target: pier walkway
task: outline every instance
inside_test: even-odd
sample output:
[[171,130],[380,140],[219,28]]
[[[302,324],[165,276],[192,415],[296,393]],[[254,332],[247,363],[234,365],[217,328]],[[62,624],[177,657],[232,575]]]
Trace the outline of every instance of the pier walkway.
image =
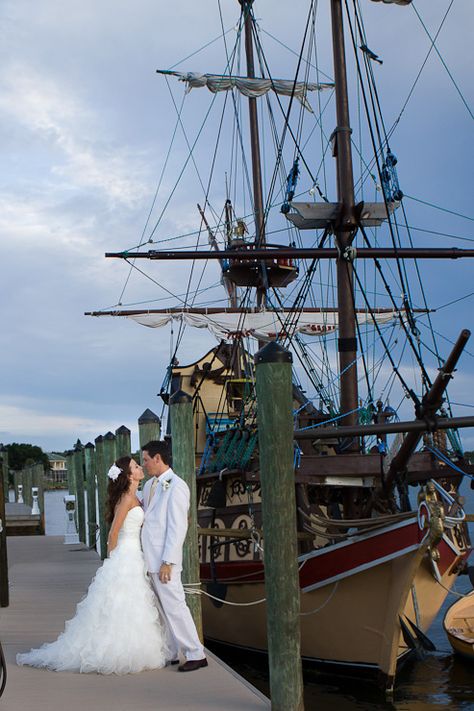
[[[64,627],[64,621],[73,616],[76,604],[86,592],[89,583],[100,563],[97,554],[82,545],[65,546],[62,537],[52,536],[8,537],[9,578],[10,582],[10,607],[0,609],[0,637],[7,661],[8,675],[7,685],[0,703],[2,711],[110,711],[210,711],[262,711],[270,708],[270,701],[208,651],[209,667],[190,673],[178,673],[176,667],[124,676],[52,672],[45,670],[15,666],[16,653],[55,639]],[[131,599],[130,616],[133,620],[134,608]]]

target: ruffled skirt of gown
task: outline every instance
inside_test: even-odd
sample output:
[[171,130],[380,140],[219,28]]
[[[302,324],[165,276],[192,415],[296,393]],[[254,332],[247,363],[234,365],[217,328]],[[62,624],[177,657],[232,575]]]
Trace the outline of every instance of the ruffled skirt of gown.
[[139,506],[128,513],[120,534],[117,546],[96,573],[84,598],[78,603],[75,616],[65,623],[65,631],[53,642],[44,644],[39,648],[17,655],[17,664],[48,668],[55,671],[96,672],[102,674],[125,674],[163,667],[166,663],[167,653],[165,635],[156,604],[156,599],[147,577],[145,565],[140,545],[140,529],[144,514]]

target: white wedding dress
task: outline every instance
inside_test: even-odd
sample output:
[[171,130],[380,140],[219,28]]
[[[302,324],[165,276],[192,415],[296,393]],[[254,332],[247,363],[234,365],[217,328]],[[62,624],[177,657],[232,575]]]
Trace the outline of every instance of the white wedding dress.
[[165,666],[167,655],[164,629],[159,617],[155,595],[148,580],[140,542],[140,532],[144,515],[141,506],[136,506],[129,511],[120,530],[116,547],[98,570],[89,587],[87,594],[78,604],[75,616],[65,623],[65,630],[54,642],[43,644],[40,648],[16,655],[17,664],[48,668],[57,671],[94,672],[102,674],[127,674]]

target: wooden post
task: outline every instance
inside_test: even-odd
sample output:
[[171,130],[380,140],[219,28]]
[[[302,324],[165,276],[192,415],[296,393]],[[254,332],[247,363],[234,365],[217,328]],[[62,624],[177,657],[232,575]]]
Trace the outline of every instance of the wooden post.
[[84,462],[88,510],[87,545],[91,548],[96,548],[97,517],[96,514],[96,484],[94,460],[95,454],[94,445],[89,441],[84,448]]
[[161,422],[159,417],[149,409],[146,409],[138,420],[139,438],[140,456],[142,461],[142,453],[141,448],[150,441],[159,440],[161,435]]
[[38,504],[40,511],[41,530],[44,534],[45,530],[45,521],[44,498],[44,467],[42,463],[38,463],[33,466],[32,485],[38,488]]
[[119,457],[130,455],[131,453],[131,432],[126,426],[122,425],[115,431],[116,443],[116,459],[121,458]]
[[69,449],[66,453],[67,480],[68,486],[68,490],[70,495],[75,495],[76,491],[75,490],[75,485],[74,468],[72,456],[73,456],[73,451]]
[[0,446],[0,450],[1,466],[3,478],[4,496],[4,501],[8,503],[9,491],[9,480],[8,475],[9,471],[8,462],[8,450],[2,443]]
[[84,465],[83,448],[81,442],[78,440],[74,448],[72,458],[74,470],[76,490],[76,507],[79,539],[82,543],[86,543],[85,505],[84,494]]
[[[19,496],[19,485],[23,485],[23,475],[22,471],[14,471],[14,481],[15,497],[15,501],[18,502]],[[22,493],[22,499],[23,497],[23,491]]]
[[263,538],[265,574],[265,586],[267,601],[267,624],[271,701],[272,711],[303,711],[303,691],[300,643],[300,594],[297,555],[297,541],[293,443],[292,362],[291,353],[272,341],[255,354],[258,429],[262,502]]
[[45,515],[44,500],[44,478],[45,474],[44,467],[42,463],[37,465],[38,469],[38,483],[37,485],[39,490],[38,495],[39,501],[39,505],[43,519]]
[[109,480],[107,476],[108,471],[116,459],[116,447],[115,436],[112,432],[108,432],[103,438],[102,447],[103,472],[102,475],[102,495],[99,500],[99,518],[100,532],[101,554],[102,561],[107,557],[107,542],[109,527],[105,520],[105,505],[107,498],[107,489]]
[[5,470],[3,465],[0,469],[0,607],[7,607],[9,604],[9,588],[8,571],[7,548],[6,525],[5,500],[4,476]]
[[[199,583],[200,575],[197,522],[196,481],[195,452],[194,447],[194,423],[192,399],[188,394],[181,390],[172,395],[169,402],[173,456],[173,468],[180,477],[188,484],[190,491],[190,507],[188,529],[183,551],[183,571],[182,578],[184,584]],[[187,601],[201,641],[203,641],[201,601],[199,595],[189,595]]]
[[31,508],[32,506],[32,494],[31,490],[32,486],[32,466],[26,466],[23,470],[23,493],[24,503]]
[[[106,543],[107,535],[105,531],[105,505],[107,494],[107,478],[104,469],[104,462],[103,451],[104,437],[101,435],[95,439],[95,469],[97,484],[97,522],[99,537],[99,543],[101,559],[104,560],[107,554],[106,549]],[[105,551],[104,549],[105,542]]]

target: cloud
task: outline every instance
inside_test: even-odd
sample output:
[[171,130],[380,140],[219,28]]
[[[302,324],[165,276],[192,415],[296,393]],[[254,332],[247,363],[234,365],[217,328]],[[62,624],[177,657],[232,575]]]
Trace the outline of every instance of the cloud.
[[[0,9],[1,44],[0,111],[3,161],[0,208],[2,334],[0,368],[5,375],[0,395],[3,438],[34,439],[51,449],[70,447],[78,437],[89,439],[135,419],[146,407],[162,411],[157,396],[177,335],[168,329],[154,331],[116,319],[89,319],[82,312],[117,304],[130,268],[120,260],[104,260],[104,251],[117,251],[138,245],[176,121],[166,82],[155,74],[155,68],[168,67],[221,34],[220,15],[210,11],[204,18],[201,4],[182,0],[170,4],[144,0],[137,6],[125,0],[69,2],[66,14],[61,0],[4,0]],[[430,59],[393,139],[403,190],[452,209],[470,214],[470,163],[463,173],[460,156],[470,140],[464,109],[434,54]],[[411,9],[366,2],[368,45],[383,56],[384,65],[374,67],[377,77],[389,87],[379,93],[390,120],[397,116],[430,44]],[[255,5],[275,76],[290,76],[298,59],[272,40],[266,31],[299,49],[304,14],[272,0],[260,0]],[[173,304],[156,300],[166,295],[159,285],[179,294],[186,293],[190,265],[140,261],[137,265],[159,284],[133,273],[122,300],[129,303],[149,302],[155,306]],[[473,44],[468,30],[471,8],[455,4],[441,36],[441,49],[461,88],[469,95]],[[204,192],[190,163],[155,236],[161,240],[194,230],[200,225],[196,205]],[[470,266],[456,263],[455,279],[444,265],[423,264],[429,303],[435,306],[470,290]],[[185,161],[187,150],[180,128],[149,226],[153,226]],[[221,40],[179,63],[179,69],[220,72],[226,64]],[[211,122],[195,151],[196,164],[206,187],[222,99],[218,97]],[[205,90],[193,92],[186,98],[182,119],[192,143],[212,95]],[[217,158],[209,199],[219,215],[234,168],[227,159]],[[454,339],[471,314],[462,304],[433,316],[437,329]],[[177,355],[181,363],[189,362],[216,343],[204,333],[188,330]],[[452,385],[460,403],[472,401],[471,361],[465,357]],[[413,224],[425,225],[428,217],[448,232],[465,227],[451,215],[436,212]],[[317,56],[324,71],[331,74],[332,54],[328,46],[330,32],[324,32]],[[433,3],[421,10],[430,30],[438,26],[442,10]],[[234,27],[239,10],[238,3],[222,3],[225,29]],[[305,154],[313,171],[320,161],[319,140]],[[217,265],[207,266],[201,287],[219,281]],[[329,7],[320,2],[317,23],[325,30]],[[325,113],[325,128],[329,136],[335,124],[333,105]],[[193,237],[161,244],[167,247],[189,245]],[[239,199],[234,209],[247,214],[250,202]],[[174,83],[171,88],[180,103],[184,86]],[[198,285],[203,263],[195,269],[191,289]],[[271,180],[273,162],[264,160],[267,181]],[[228,49],[237,37],[233,29],[226,37]],[[246,134],[246,106],[242,104],[242,131]],[[421,213],[409,202],[410,220]],[[315,304],[324,290],[315,286]],[[400,52],[400,36],[410,51]],[[278,214],[275,223],[280,230],[284,219]],[[233,145],[230,137],[224,147],[229,154]],[[442,353],[449,351],[449,344],[442,342]],[[197,298],[205,303],[208,292]],[[327,194],[336,192],[331,182]]]
[[149,196],[150,188],[145,181],[144,153],[138,155],[108,139],[106,126],[100,128],[100,116],[83,104],[77,93],[73,93],[63,81],[36,71],[33,67],[13,61],[5,70],[0,88],[0,111],[8,118],[22,125],[26,134],[38,142],[42,149],[48,151],[52,160],[48,170],[49,179],[62,192],[73,188],[91,191],[96,190],[113,206],[132,208]]
[[0,404],[0,437],[7,442],[23,440],[27,438],[40,439],[54,439],[61,442],[68,438],[71,447],[75,438],[88,437],[91,432],[102,433],[105,424],[103,420],[83,417],[76,415],[69,415],[65,413],[48,413],[44,411],[44,406],[41,402],[35,407],[17,404]]

